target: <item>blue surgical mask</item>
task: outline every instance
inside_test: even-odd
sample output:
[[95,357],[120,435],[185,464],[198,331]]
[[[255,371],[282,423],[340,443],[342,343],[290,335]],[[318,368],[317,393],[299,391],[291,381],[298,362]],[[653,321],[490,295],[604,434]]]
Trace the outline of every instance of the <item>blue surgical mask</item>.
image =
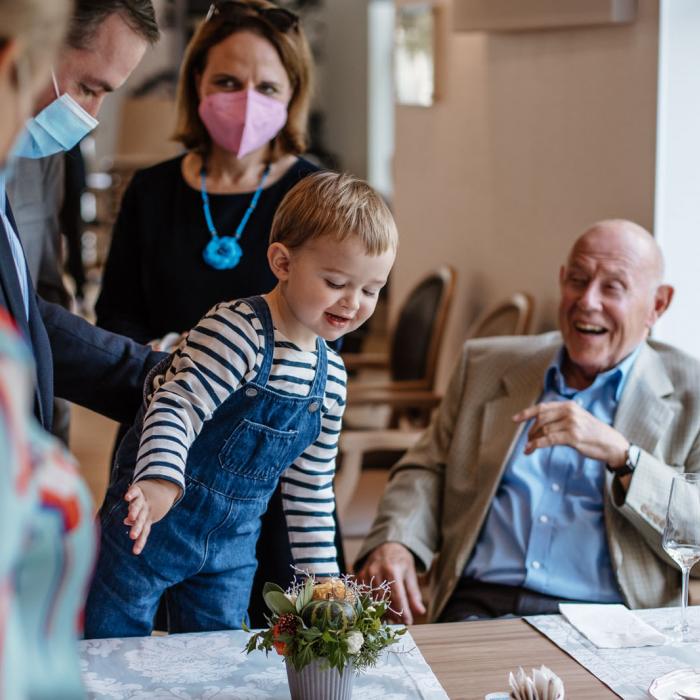
[[88,113],[67,93],[60,94],[55,76],[52,72],[57,98],[34,117],[27,120],[25,127],[13,151],[13,156],[37,159],[49,156],[59,152],[70,150],[97,126],[98,121]]

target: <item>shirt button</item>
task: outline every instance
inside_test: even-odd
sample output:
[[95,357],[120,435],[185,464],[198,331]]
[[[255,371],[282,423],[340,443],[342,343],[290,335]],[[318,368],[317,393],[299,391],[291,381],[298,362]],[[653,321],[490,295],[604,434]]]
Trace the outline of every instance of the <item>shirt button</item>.
[[254,397],[258,394],[257,390],[251,387],[247,388],[245,392],[246,396],[250,397]]
[[315,412],[319,409],[320,405],[319,402],[315,401],[309,405],[308,409],[311,413]]
[[555,492],[559,492],[561,487],[560,486],[558,483],[552,483],[551,486],[551,490]]
[[580,398],[575,398],[575,403],[580,406],[584,405],[583,404],[583,400]]
[[541,568],[541,563],[538,561],[536,560],[532,562],[531,566],[533,569],[538,570]]
[[549,517],[543,514],[539,518],[540,523],[545,524],[549,522]]

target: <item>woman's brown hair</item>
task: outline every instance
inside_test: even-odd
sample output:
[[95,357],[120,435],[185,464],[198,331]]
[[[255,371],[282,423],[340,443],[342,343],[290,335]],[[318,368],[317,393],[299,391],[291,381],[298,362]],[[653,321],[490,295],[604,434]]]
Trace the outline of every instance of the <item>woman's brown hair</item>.
[[197,79],[205,69],[209,50],[236,32],[249,31],[269,41],[276,50],[285,69],[292,88],[292,95],[288,107],[288,116],[286,124],[273,141],[273,159],[288,153],[297,155],[306,151],[308,114],[312,94],[313,62],[308,42],[299,22],[292,22],[286,30],[282,31],[265,18],[265,10],[280,10],[277,6],[265,0],[248,0],[230,3],[232,12],[226,11],[226,1],[217,4],[221,9],[200,25],[188,45],[180,72],[177,99],[177,124],[173,139],[182,143],[187,149],[205,151],[210,147],[211,139],[198,113],[199,97],[197,90]]

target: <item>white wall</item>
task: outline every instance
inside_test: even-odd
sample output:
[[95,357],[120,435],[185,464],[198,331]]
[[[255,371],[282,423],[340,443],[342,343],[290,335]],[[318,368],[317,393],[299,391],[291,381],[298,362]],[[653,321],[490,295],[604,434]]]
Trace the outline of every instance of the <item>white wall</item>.
[[396,107],[395,208],[402,244],[393,280],[393,311],[415,281],[438,263],[449,262],[459,270],[458,288],[441,373],[442,381],[458,351],[466,329],[478,309],[520,288],[534,294],[540,304],[536,321],[541,329],[555,324],[557,271],[574,239],[592,221],[613,216],[630,218],[649,228],[653,222],[658,11],[656,0],[639,0],[639,17],[633,25],[511,33],[459,33],[451,30],[451,0],[442,1],[438,33],[439,100],[431,108]]
[[698,306],[700,271],[700,108],[700,3],[696,0],[661,0],[661,11],[658,123],[655,230],[667,260],[667,278],[676,288],[676,297],[667,315],[658,324],[655,336],[700,357],[700,312]]
[[368,86],[368,0],[326,0],[323,12],[326,26],[321,82],[319,89],[318,102],[322,105],[326,118],[324,139],[331,151],[339,155],[344,169],[366,179],[368,169],[367,158]]
[[368,7],[368,88],[367,181],[391,201],[393,191],[393,158],[395,146],[394,136],[393,40],[395,16],[394,3],[390,0],[371,0]]
[[[173,56],[180,54],[182,41],[179,32],[163,30],[161,34],[161,38],[155,46],[148,48],[143,59],[122,87],[115,93],[107,96],[104,101],[98,117],[100,122],[95,132],[95,155],[98,160],[112,158],[118,148],[120,140],[121,112],[123,104],[130,90],[137,86],[146,78],[173,65]],[[163,27],[162,19],[166,10],[165,6],[166,0],[154,0],[154,5],[159,26]],[[170,129],[170,123],[166,128]]]

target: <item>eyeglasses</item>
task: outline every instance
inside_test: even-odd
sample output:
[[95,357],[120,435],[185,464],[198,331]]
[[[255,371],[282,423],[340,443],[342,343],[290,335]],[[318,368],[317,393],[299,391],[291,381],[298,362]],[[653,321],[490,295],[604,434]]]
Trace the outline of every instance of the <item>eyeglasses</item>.
[[227,16],[232,15],[244,16],[253,13],[258,15],[274,28],[281,32],[285,33],[293,29],[297,29],[301,18],[293,12],[287,9],[279,7],[274,7],[262,8],[244,1],[238,0],[220,0],[211,4],[204,21],[207,22],[215,15]]

